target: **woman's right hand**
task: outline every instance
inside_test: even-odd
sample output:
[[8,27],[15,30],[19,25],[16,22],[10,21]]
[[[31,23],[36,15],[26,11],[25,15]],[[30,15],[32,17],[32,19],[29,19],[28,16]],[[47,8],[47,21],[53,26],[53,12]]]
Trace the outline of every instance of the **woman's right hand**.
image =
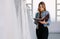
[[40,21],[38,22],[42,24],[46,24],[48,23],[44,21],[46,20],[42,21]]

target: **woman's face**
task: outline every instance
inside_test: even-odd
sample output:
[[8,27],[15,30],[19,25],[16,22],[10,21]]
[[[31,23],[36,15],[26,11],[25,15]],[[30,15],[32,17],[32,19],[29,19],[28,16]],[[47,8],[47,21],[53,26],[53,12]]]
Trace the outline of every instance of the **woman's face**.
[[44,11],[43,5],[40,5],[40,10],[41,12]]

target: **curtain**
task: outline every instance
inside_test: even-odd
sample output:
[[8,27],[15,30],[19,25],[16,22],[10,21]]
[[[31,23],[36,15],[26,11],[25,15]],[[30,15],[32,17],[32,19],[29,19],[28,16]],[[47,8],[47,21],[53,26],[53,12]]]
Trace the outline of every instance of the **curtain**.
[[24,0],[0,0],[0,39],[36,39],[35,28],[35,26],[31,17],[29,13],[27,13],[26,1]]
[[16,13],[15,5],[14,4],[14,0],[0,0],[0,39],[19,39],[19,35],[18,32],[19,34],[18,29],[18,23]]
[[[28,11],[28,7],[26,7],[26,1],[24,0],[20,0],[20,2],[17,0],[15,2],[16,6],[17,4],[16,9],[19,9],[17,10],[19,11],[15,10],[17,11],[17,16],[20,27],[21,27],[22,39],[36,39],[35,26],[37,25],[34,25],[33,20],[30,15],[30,12]],[[19,2],[19,6],[18,4]],[[18,7],[18,8],[17,8],[17,7]]]

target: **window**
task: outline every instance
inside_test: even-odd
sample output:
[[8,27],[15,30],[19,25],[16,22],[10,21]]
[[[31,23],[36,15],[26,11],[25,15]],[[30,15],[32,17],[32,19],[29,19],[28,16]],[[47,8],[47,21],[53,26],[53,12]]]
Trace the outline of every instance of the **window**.
[[56,4],[57,8],[56,6],[57,11],[56,18],[58,23],[60,20],[60,0],[55,0],[57,1]]

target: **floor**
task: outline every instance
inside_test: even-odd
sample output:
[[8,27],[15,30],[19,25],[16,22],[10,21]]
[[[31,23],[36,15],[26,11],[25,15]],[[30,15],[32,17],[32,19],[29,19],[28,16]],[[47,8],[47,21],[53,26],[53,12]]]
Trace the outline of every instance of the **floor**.
[[60,33],[50,33],[48,39],[60,39]]

